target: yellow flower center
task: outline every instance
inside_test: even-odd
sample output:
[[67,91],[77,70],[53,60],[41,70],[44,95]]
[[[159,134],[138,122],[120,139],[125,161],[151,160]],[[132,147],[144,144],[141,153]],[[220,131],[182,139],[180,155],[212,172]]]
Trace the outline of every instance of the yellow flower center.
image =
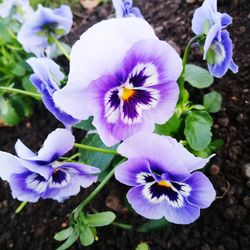
[[124,101],[128,101],[135,93],[136,91],[132,89],[127,88],[123,88],[122,93],[122,95],[121,96]]
[[169,188],[171,187],[171,184],[165,180],[162,180],[158,182],[158,183],[159,186],[163,186]]

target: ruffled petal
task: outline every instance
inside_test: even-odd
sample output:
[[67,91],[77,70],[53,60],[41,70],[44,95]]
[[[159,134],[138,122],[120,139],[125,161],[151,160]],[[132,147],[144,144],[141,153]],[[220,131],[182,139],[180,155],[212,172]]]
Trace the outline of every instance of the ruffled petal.
[[177,224],[189,224],[195,221],[200,215],[200,209],[197,207],[190,204],[184,199],[184,202],[182,207],[175,207],[171,206],[168,202],[164,202],[164,215],[167,221]]
[[44,191],[46,190],[47,186],[47,181],[42,177],[35,173],[29,171],[25,171],[25,172],[17,174],[13,174],[10,178],[10,185],[12,193],[13,198],[16,198],[21,201],[35,202],[38,201]]
[[151,174],[150,171],[150,167],[149,163],[145,159],[141,159],[137,158],[138,159],[128,159],[128,160],[117,167],[116,166],[115,174],[115,178],[120,182],[126,185],[131,186],[135,186],[140,184],[140,182],[138,182],[138,174]]
[[21,140],[18,139],[15,145],[15,150],[17,154],[20,158],[27,158],[34,157],[37,155],[32,151],[27,147],[27,146],[23,144]]
[[213,186],[209,180],[204,174],[199,172],[194,172],[191,176],[187,178],[184,182],[190,185],[191,186],[191,190],[190,194],[187,198],[188,202],[198,207],[202,208],[206,208],[210,206],[211,204],[215,199],[216,193],[213,187]]
[[11,175],[16,174],[22,173],[22,172],[26,171],[26,170],[18,160],[18,158],[17,157],[5,152],[1,151],[0,152],[0,177],[4,180],[9,182],[10,180]]
[[165,213],[164,208],[164,204],[163,202],[159,203],[154,203],[149,201],[143,194],[143,186],[138,186],[131,188],[127,194],[127,198],[132,207],[136,212],[137,213],[146,218],[151,219],[159,219],[163,217]]
[[174,142],[171,138],[166,136],[162,136],[144,131],[142,131],[133,135],[120,144],[117,150],[119,153],[128,158],[143,158],[149,161],[151,170],[156,169],[162,173],[168,173],[169,180],[178,181],[182,180],[189,175],[189,171],[184,162],[181,155],[176,151],[176,147],[172,144],[178,144],[177,140]]
[[22,157],[23,160],[26,160],[34,162],[37,164],[44,165],[51,163],[56,160],[61,156],[63,155],[72,149],[75,141],[74,137],[68,130],[64,129],[56,129],[56,130],[49,134],[43,145],[43,147],[38,151],[38,155],[37,156],[29,157],[24,157],[24,154]]

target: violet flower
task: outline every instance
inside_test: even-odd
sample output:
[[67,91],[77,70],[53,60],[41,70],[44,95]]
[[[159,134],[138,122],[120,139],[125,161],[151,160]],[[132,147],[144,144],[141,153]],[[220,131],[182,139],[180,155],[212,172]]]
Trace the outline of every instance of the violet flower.
[[0,178],[9,182],[13,198],[16,198],[21,201],[35,202],[40,198],[44,199],[51,198],[61,202],[70,196],[75,195],[79,192],[81,186],[85,188],[97,181],[97,177],[94,175],[100,172],[98,168],[92,167],[84,164],[69,162],[58,162],[59,158],[73,148],[74,138],[72,134],[65,129],[57,129],[50,134],[49,134],[42,147],[36,155],[19,140],[16,143],[15,147],[18,157],[5,152],[0,151]]
[[8,18],[9,17],[17,20],[18,22],[23,23],[29,18],[29,16],[33,14],[34,12],[33,8],[30,6],[29,1],[30,0],[4,0],[0,5],[0,17],[4,18]]
[[26,61],[32,68],[35,73],[31,75],[30,79],[33,84],[41,94],[43,102],[47,109],[60,121],[66,126],[74,124],[79,122],[71,116],[67,114],[55,105],[53,98],[53,94],[60,89],[60,81],[64,79],[64,74],[60,71],[60,67],[56,63],[50,59],[46,58],[31,58]]
[[233,52],[233,46],[232,41],[227,30],[221,30],[220,25],[214,25],[212,29],[211,28],[210,36],[206,38],[204,46],[204,59],[206,59],[208,66],[209,72],[214,76],[219,78],[226,74],[229,68],[233,73],[237,73],[238,71],[238,67],[234,62],[232,58]]
[[192,172],[202,167],[210,160],[196,157],[189,152],[173,138],[145,132],[140,132],[125,140],[118,148],[118,152],[129,159],[115,169],[115,176],[118,181],[132,187],[127,194],[128,201],[137,213],[149,219],[158,219],[165,217],[168,221],[178,224],[188,224],[193,222],[199,217],[201,208],[208,208],[215,198],[215,190],[207,177],[202,172]]
[[117,143],[138,131],[143,130],[154,131],[154,123],[163,124],[173,115],[178,98],[179,90],[177,81],[182,69],[182,63],[181,59],[175,50],[167,43],[158,39],[150,25],[143,19],[132,17],[126,18],[110,19],[97,24],[85,32],[72,48],[70,66],[69,80],[66,86],[54,94],[55,103],[66,112],[77,119],[86,119],[93,114],[93,124],[96,128],[103,142],[109,146],[113,145]]
[[233,50],[232,42],[227,31],[223,30],[232,23],[232,17],[225,13],[221,13],[217,11],[217,0],[205,0],[201,7],[197,9],[194,13],[192,21],[192,28],[193,32],[197,35],[202,34],[206,34],[206,37],[204,47],[204,59],[206,59],[208,64],[208,68],[211,74],[216,77],[221,77],[230,69],[234,73],[238,73],[238,66],[234,62],[232,58]]
[[55,9],[44,8],[41,4],[36,11],[22,26],[18,34],[17,39],[21,43],[23,47],[26,52],[31,52],[37,56],[37,57],[41,57],[45,56],[50,57],[50,54],[52,54],[53,46],[53,41],[52,36],[54,36],[58,39],[63,35],[69,34],[73,21],[73,17],[70,8],[65,5],[60,6],[62,7]]
[[133,7],[133,0],[112,0],[113,5],[116,13],[116,18],[119,18],[135,16],[135,17],[144,18],[141,13],[138,7]]

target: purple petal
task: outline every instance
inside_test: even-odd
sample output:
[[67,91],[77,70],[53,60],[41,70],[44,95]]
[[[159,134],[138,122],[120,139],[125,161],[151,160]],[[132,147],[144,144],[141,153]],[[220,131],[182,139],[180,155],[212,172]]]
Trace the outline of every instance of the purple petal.
[[176,181],[185,179],[189,175],[189,171],[182,159],[182,155],[177,151],[174,144],[179,144],[169,137],[146,132],[147,131],[143,131],[133,135],[120,144],[117,150],[119,153],[128,158],[137,158],[142,157],[150,162],[150,168],[157,168],[163,173],[168,172],[170,180]]
[[200,215],[200,210],[198,207],[191,205],[184,199],[184,203],[182,207],[174,207],[172,206],[166,202],[164,202],[164,206],[163,211],[164,211],[164,215],[167,221],[177,224],[189,224],[195,221]]
[[127,198],[132,207],[136,212],[137,213],[146,218],[151,219],[159,219],[163,217],[165,213],[164,208],[164,203],[154,203],[149,201],[143,194],[143,186],[138,186],[131,188],[127,194]]
[[225,57],[220,60],[222,61],[212,64],[208,64],[208,68],[211,74],[216,77],[221,77],[227,72],[231,65],[232,55],[233,52],[231,51],[233,50],[232,45],[232,41],[229,36],[229,33],[226,31],[222,31],[221,36],[221,42],[217,44],[220,46],[220,50],[223,50],[223,57]]
[[148,77],[144,85],[148,85],[167,84],[168,81],[175,81],[179,78],[182,68],[182,61],[180,57],[176,51],[166,42],[153,39],[148,39],[136,42],[127,53],[126,57],[124,60],[124,68],[127,74],[130,74],[134,68],[138,67],[138,64],[145,64],[145,66],[150,65],[145,70],[144,74],[148,76]]
[[193,16],[192,23],[192,30],[196,35],[206,33],[206,24],[208,21],[209,27],[207,28],[211,28],[213,25],[214,24],[213,19],[213,10],[209,4],[205,1],[202,6],[196,9]]
[[238,65],[235,64],[233,60],[232,58],[229,66],[229,69],[234,73],[238,73],[239,68]]
[[43,193],[43,198],[52,198],[56,200],[61,201],[69,197],[69,196],[76,195],[80,190],[81,186],[85,188],[90,186],[92,184],[97,181],[97,176],[92,175],[100,172],[99,169],[87,165],[76,163],[64,163],[54,170],[54,171],[49,182],[48,188],[44,194]]
[[199,172],[194,172],[191,176],[187,178],[184,182],[190,185],[191,187],[191,192],[189,196],[187,198],[188,202],[198,207],[202,208],[206,208],[210,206],[211,204],[215,199],[216,193],[213,187],[213,186],[209,180],[204,174]]
[[23,157],[24,160],[26,160],[34,162],[34,161],[41,165],[49,163],[51,163],[56,160],[61,156],[63,155],[72,149],[74,144],[74,137],[68,130],[64,129],[56,129],[56,130],[49,134],[43,145],[43,147],[38,151],[38,155],[37,156],[29,157]]
[[225,28],[231,24],[232,24],[232,17],[226,13],[223,13],[221,17],[221,24],[223,28]]
[[38,87],[40,86],[37,86],[40,92],[43,92],[43,88],[45,88],[50,92],[48,93],[53,94],[56,90],[60,89],[59,88],[58,84],[60,84],[60,81],[64,79],[64,75],[61,71],[59,66],[53,61],[51,59],[45,58],[36,58],[32,57],[34,58],[28,58],[27,63],[31,66],[35,76],[42,82],[44,86]]
[[18,139],[15,145],[15,150],[17,154],[20,158],[28,158],[36,156],[36,154],[32,151],[25,145],[23,144],[21,140]]
[[171,144],[175,151],[177,155],[182,158],[183,163],[190,173],[198,169],[205,167],[205,166],[214,155],[214,154],[210,156],[207,158],[196,157],[191,153],[181,144],[176,141],[176,139],[169,137],[167,137],[168,142]]
[[17,157],[5,152],[1,151],[0,152],[0,177],[4,180],[9,182],[12,174],[18,174],[23,172],[26,171],[26,170],[18,160],[18,158]]
[[46,190],[47,186],[47,181],[42,177],[35,173],[28,171],[25,172],[17,174],[13,174],[10,178],[10,185],[12,193],[13,198],[17,198],[18,200],[32,202],[36,202],[41,197],[42,193]]
[[146,173],[151,174],[149,166],[150,167],[149,163],[145,159],[141,159],[137,158],[138,159],[128,159],[128,160],[117,167],[116,166],[115,174],[115,178],[122,183],[129,186],[135,186],[139,184],[138,181],[137,175],[142,173]]
[[66,169],[70,172],[72,169],[72,173],[78,174],[81,175],[91,175],[100,173],[100,169],[99,168],[84,164],[80,163],[71,162],[67,162],[62,164],[61,164],[59,168],[68,168]]
[[215,24],[217,25],[213,25],[213,26],[209,31],[206,37],[205,43],[204,46],[204,50],[203,59],[205,60],[207,52],[208,52],[208,50],[211,46],[213,42],[216,38],[218,36],[220,37],[219,33],[221,32],[221,25],[219,24]]
[[77,119],[84,120],[88,119],[88,117],[92,115],[91,111],[89,109],[89,104],[87,100],[88,96],[87,95],[86,89],[84,86],[78,85],[69,85],[67,84],[64,88],[60,90],[55,92],[53,95],[53,102],[54,100],[56,106],[58,107],[66,113]]

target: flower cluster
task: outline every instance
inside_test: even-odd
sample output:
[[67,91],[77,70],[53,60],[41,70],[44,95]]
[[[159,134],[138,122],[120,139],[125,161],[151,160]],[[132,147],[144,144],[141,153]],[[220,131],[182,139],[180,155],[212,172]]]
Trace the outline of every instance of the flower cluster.
[[217,77],[221,77],[230,69],[234,73],[238,73],[238,66],[234,62],[232,58],[232,53],[233,49],[232,40],[230,39],[228,31],[224,30],[232,23],[232,17],[225,13],[221,13],[217,11],[217,0],[205,0],[201,7],[196,10],[193,17],[192,22],[192,29],[194,33],[198,35],[205,34],[206,38],[204,44],[204,59],[206,59],[210,73]]
[[[209,179],[198,170],[204,167],[213,155],[210,147],[212,119],[204,105],[190,105],[188,93],[184,88],[186,63],[168,43],[159,39],[150,25],[143,17],[139,9],[133,6],[133,0],[113,0],[117,18],[113,18],[97,23],[87,30],[73,46],[70,55],[70,67],[66,86],[60,86],[65,76],[59,66],[49,58],[57,39],[70,31],[72,24],[72,13],[67,5],[53,10],[39,5],[37,10],[24,22],[17,37],[27,53],[31,52],[38,57],[31,57],[27,61],[34,73],[29,78],[40,94],[44,104],[55,117],[65,125],[66,129],[57,129],[48,135],[42,148],[36,153],[27,148],[19,139],[15,145],[17,156],[0,151],[0,177],[9,182],[13,197],[23,201],[35,202],[41,199],[51,198],[60,202],[79,192],[81,187],[87,187],[97,181],[97,175],[100,171],[98,164],[87,165],[62,156],[75,147],[105,153],[115,154],[124,162],[110,171],[96,190],[74,212],[72,225],[82,228],[84,215],[80,211],[101,189],[115,172],[116,180],[131,187],[127,195],[128,201],[137,213],[149,219],[159,219],[164,217],[168,221],[179,224],[190,224],[200,216],[200,209],[207,208],[214,201],[216,193]],[[211,74],[217,77],[223,76],[229,69],[236,73],[238,69],[232,58],[232,42],[226,29],[233,19],[227,14],[218,12],[216,0],[205,0],[202,6],[195,11],[192,23],[192,29],[197,36],[197,41],[202,48]],[[77,144],[71,132],[71,126],[81,121],[85,122],[93,116],[93,125],[101,139],[99,143],[104,148],[98,148],[92,145]],[[5,2],[5,16],[9,15],[14,3],[19,6],[21,2],[12,0],[9,5]],[[198,128],[206,128],[201,143],[196,135]],[[168,135],[174,135],[188,147],[189,151],[179,142]],[[92,223],[88,237],[97,233]],[[159,126],[164,126],[164,136],[156,130]],[[106,148],[119,144],[116,152]],[[203,152],[207,153],[205,158],[197,157]],[[210,74],[202,68],[202,74]],[[212,107],[212,113],[218,107]],[[193,131],[195,135],[189,139]],[[83,236],[81,240],[86,243]]]

